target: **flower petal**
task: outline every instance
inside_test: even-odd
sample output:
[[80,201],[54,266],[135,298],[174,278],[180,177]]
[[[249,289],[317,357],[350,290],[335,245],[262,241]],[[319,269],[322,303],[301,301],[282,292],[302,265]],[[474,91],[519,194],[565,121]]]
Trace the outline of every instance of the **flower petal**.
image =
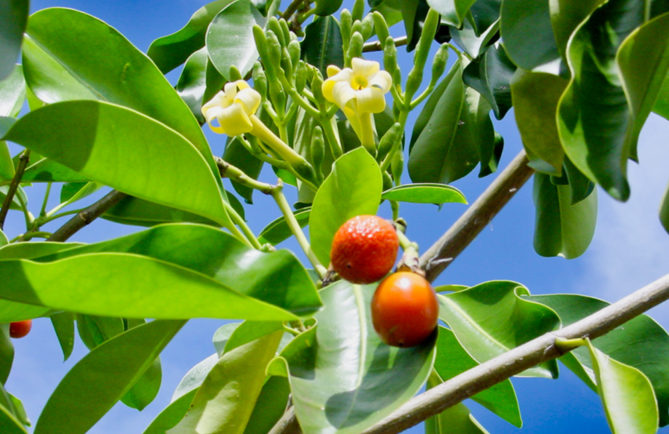
[[392,84],[392,79],[390,74],[386,71],[382,70],[383,71],[379,71],[370,78],[369,83],[370,86],[380,89],[384,93],[388,92]]
[[341,69],[335,65],[328,65],[326,69],[327,75],[328,77],[332,77],[334,76],[341,71]]
[[354,74],[359,75],[363,75],[369,78],[378,72],[380,69],[379,63],[375,61],[367,60],[360,58],[352,58],[352,69]]
[[386,102],[384,96],[384,92],[380,89],[376,87],[367,87],[356,92],[357,108],[358,113],[377,113],[382,112],[385,108]]
[[220,115],[216,117],[221,127],[217,129],[212,125],[212,129],[216,132],[227,134],[229,136],[234,136],[249,132],[252,130],[253,126],[250,119],[244,111],[242,104],[233,104],[226,108],[222,109]]
[[354,91],[348,82],[341,81],[335,83],[332,92],[333,98],[336,105],[343,109],[345,107],[356,98],[356,91]]
[[258,92],[251,88],[247,86],[238,92],[234,100],[234,103],[241,104],[246,114],[249,115],[254,114],[258,108],[261,102],[261,96]]

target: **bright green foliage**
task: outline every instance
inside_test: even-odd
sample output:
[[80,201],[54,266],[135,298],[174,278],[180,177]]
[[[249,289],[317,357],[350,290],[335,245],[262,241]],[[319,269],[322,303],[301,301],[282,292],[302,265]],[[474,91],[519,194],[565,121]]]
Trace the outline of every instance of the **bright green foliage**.
[[382,199],[404,202],[441,204],[446,203],[459,203],[466,204],[467,202],[463,194],[456,188],[448,185],[432,183],[418,183],[414,184],[407,184],[391,188],[383,192]]
[[29,11],[29,0],[9,0],[0,3],[0,38],[3,42],[0,48],[0,80],[4,79],[12,73],[15,61],[20,51],[23,37],[23,33],[25,29]]
[[441,19],[450,25],[458,28],[461,27],[467,13],[475,1],[476,0],[427,0],[428,5],[441,14]]

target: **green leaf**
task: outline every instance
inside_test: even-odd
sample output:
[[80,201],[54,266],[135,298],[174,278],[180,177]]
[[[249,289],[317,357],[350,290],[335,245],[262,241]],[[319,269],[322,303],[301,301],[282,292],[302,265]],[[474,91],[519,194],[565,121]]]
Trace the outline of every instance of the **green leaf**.
[[465,17],[469,10],[476,0],[426,0],[429,6],[441,15],[441,20],[449,25],[458,28],[462,26]]
[[9,75],[0,81],[0,116],[16,117],[19,113],[24,103],[26,96],[26,88],[21,65],[15,65],[12,69]]
[[315,0],[315,4],[314,13],[320,16],[326,16],[331,14],[337,11],[341,6],[344,0]]
[[500,25],[501,36],[504,42],[504,46],[509,57],[516,65],[524,69],[529,70],[558,58],[559,55],[554,36],[550,18],[549,1],[503,0],[501,8]]
[[169,432],[174,434],[200,432],[223,433],[243,433],[265,380],[265,370],[268,363],[274,356],[283,332],[280,330],[240,346],[228,352],[224,353],[209,373],[196,393],[189,409],[180,423]]
[[267,434],[275,424],[282,416],[286,408],[288,399],[290,392],[290,387],[287,379],[283,377],[274,376],[267,379],[256,401],[254,409],[244,430],[245,434]]
[[[228,322],[217,329],[214,334],[212,338],[212,343],[213,343],[217,353],[219,355],[223,354],[226,345],[230,337],[237,327],[238,327],[243,323],[237,322]],[[178,385],[177,390],[180,389]]]
[[669,75],[669,41],[666,36],[669,31],[669,11],[645,23],[627,36],[620,46],[616,55],[616,62],[618,66],[623,89],[628,100],[633,121],[630,126],[628,132],[632,137],[632,157],[636,159],[636,142],[644,123],[651,111],[664,82]]
[[[36,152],[31,152],[27,168],[22,177],[22,182],[75,182],[84,183],[89,181],[87,177],[57,162],[40,155]],[[16,155],[15,160],[19,157]]]
[[[285,220],[286,219],[282,216],[269,223],[261,232],[258,238],[261,243],[269,243],[275,245],[289,238],[293,235]],[[311,207],[296,210],[294,213],[296,219],[303,229],[308,224],[311,211]]]
[[146,434],[165,434],[170,429],[177,425],[189,408],[194,396],[197,392],[197,387],[173,401],[164,409],[156,417],[143,433]]
[[2,324],[0,327],[0,383],[5,384],[10,373],[14,358],[14,349],[9,334],[9,324]]
[[79,335],[84,344],[91,350],[117,335],[125,331],[125,326],[122,318],[112,317],[106,317],[90,315],[77,315],[77,327]]
[[151,43],[147,53],[163,73],[167,73],[181,64],[193,53],[201,48],[205,45],[205,37],[207,29],[214,18],[222,9],[230,4],[233,0],[218,0],[207,4],[196,11],[191,17],[185,26],[177,32],[157,39]]
[[412,51],[415,47],[420,37],[422,30],[422,25],[428,12],[429,8],[426,0],[400,0],[396,3],[401,12],[405,27],[408,41],[407,46],[407,51]]
[[74,182],[72,183],[67,183],[63,184],[60,194],[60,200],[61,204],[66,203],[70,204],[88,196],[96,191],[100,188],[99,184],[92,182]]
[[160,389],[162,377],[162,372],[160,358],[156,357],[153,362],[149,367],[137,381],[133,383],[132,387],[129,391],[125,393],[121,400],[127,406],[141,411],[155,399]]
[[[76,99],[92,99],[106,101],[134,109],[163,123],[183,135],[202,155],[215,176],[218,172],[207,142],[199,125],[172,86],[149,58],[135,47],[115,29],[94,17],[71,9],[51,8],[36,12],[30,17],[23,52],[23,66],[27,84],[39,99],[47,103]],[[81,41],[95,41],[94,45]]]
[[[437,342],[437,353],[434,365],[434,370],[438,375],[439,383],[449,379],[476,366],[477,362],[461,347],[452,331],[440,326]],[[522,421],[515,392],[511,381],[507,379],[473,396],[472,399],[520,429]]]
[[534,189],[533,194],[536,211],[534,245],[535,251],[541,256],[560,256],[570,259],[580,256],[588,247],[594,235],[597,213],[597,195],[595,189],[583,200],[574,204],[572,200],[572,193],[569,185],[556,185],[552,183],[549,176],[536,172],[534,180]]
[[250,71],[258,56],[252,29],[255,24],[264,27],[266,19],[254,6],[250,0],[236,0],[225,7],[218,13],[209,26],[206,35],[206,45],[211,62],[223,77],[231,81],[230,67],[236,67],[243,77]]
[[16,60],[20,52],[21,48],[24,30],[25,30],[29,12],[29,1],[25,0],[10,0],[0,3],[0,38],[3,42],[0,45],[0,80],[4,79],[10,75],[14,69]]
[[661,223],[666,231],[669,233],[669,185],[664,195],[660,208],[660,215],[659,213]]
[[425,104],[414,125],[410,145],[408,166],[409,174],[413,182],[428,182],[447,183],[458,178],[462,171],[467,169],[472,170],[475,164],[468,160],[464,161],[457,161],[453,157],[457,152],[454,145],[454,139],[458,130],[458,125],[464,104],[465,94],[465,87],[461,79],[462,67],[459,61],[453,66],[450,72],[435,89]]
[[561,175],[562,165],[564,153],[560,143],[556,121],[556,115],[558,102],[567,84],[565,79],[548,73],[527,71],[522,69],[518,69],[510,82],[516,122],[519,131],[530,162],[529,166],[538,171],[553,175]]
[[668,120],[669,120],[669,75],[665,79],[659,92],[658,97],[653,108],[653,111]]
[[143,200],[130,196],[126,196],[102,215],[104,219],[124,224],[149,227],[164,223],[185,222],[197,223],[218,226],[218,224],[209,219],[189,212]]
[[9,259],[30,259],[48,255],[84,245],[80,243],[40,242],[32,242],[30,243],[13,243],[0,248],[0,260]]
[[463,77],[463,81],[469,86],[475,89],[485,98],[492,108],[497,119],[502,119],[512,105],[511,99],[510,82],[516,67],[507,56],[505,51],[501,44],[496,44],[491,46],[464,68]]
[[10,129],[5,138],[25,146],[74,170],[93,180],[109,185],[121,191],[143,199],[195,213],[211,219],[228,228],[233,227],[224,206],[219,185],[200,153],[182,136],[164,125],[133,110],[99,101],[67,101],[49,105],[27,114]]
[[[593,340],[592,344],[598,349],[616,360],[639,369],[648,377],[654,388],[658,403],[660,418],[660,426],[669,425],[669,372],[666,368],[669,364],[669,336],[666,331],[651,318],[645,315],[641,315],[600,337]],[[542,295],[528,297],[533,301],[546,305],[557,312],[564,327],[609,306],[607,302],[594,298],[580,295],[564,294]],[[587,348],[581,347],[571,352],[586,370],[592,372],[592,365]]]
[[594,9],[609,0],[583,0],[579,1],[565,0],[549,0],[549,5],[550,17],[555,39],[560,53],[564,58],[567,48],[568,40],[576,28],[591,14]]
[[456,176],[460,177],[468,173],[477,162],[481,161],[480,177],[487,175],[496,169],[499,158],[496,154],[498,145],[503,145],[503,140],[498,140],[489,115],[490,105],[478,92],[470,88],[466,88],[464,102],[454,141],[457,146],[452,147],[453,156],[448,157],[458,161],[466,162],[458,172]]
[[[635,120],[635,113],[631,112],[619,74],[619,66],[615,61],[618,48],[635,27],[642,23],[645,9],[644,3],[633,0],[620,0],[609,2],[598,8],[574,30],[567,48],[567,59],[572,78],[560,101],[558,108],[558,129],[562,146],[574,165],[590,179],[597,182],[613,197],[619,200],[627,200],[630,190],[626,177],[627,158],[634,157],[637,138],[636,123],[645,121],[645,116]],[[666,61],[664,65],[647,65],[653,72],[662,73],[656,66],[662,66],[665,72],[668,65]]]
[[[15,210],[22,210],[22,207],[20,198],[24,200],[22,201],[27,204],[27,197],[23,189],[20,186],[16,191],[15,195],[14,195],[10,204],[10,209]],[[9,185],[0,186],[0,203],[4,203],[7,193],[9,189]]]
[[[68,250],[56,255],[39,259],[43,261],[82,256],[98,252],[114,252],[130,254],[140,262],[147,261],[157,266],[161,263],[186,279],[190,276],[207,280],[214,279],[204,285],[218,284],[214,297],[203,293],[195,294],[195,288],[186,291],[178,298],[188,299],[204,308],[208,302],[212,312],[221,312],[215,317],[246,318],[242,306],[235,307],[229,304],[237,300],[251,309],[246,312],[258,320],[280,319],[273,315],[278,314],[284,319],[295,318],[287,312],[274,308],[271,304],[299,315],[308,315],[317,310],[321,304],[315,285],[302,265],[288,249],[264,253],[243,245],[232,236],[220,230],[207,226],[191,224],[171,224],[158,226],[145,231],[112,240]],[[156,281],[146,288],[151,293],[166,291],[170,288],[161,288]],[[172,297],[165,292],[163,298],[157,294],[155,299],[164,303]],[[182,311],[182,315],[188,311],[178,307],[179,301],[175,299],[174,308]],[[128,294],[137,291],[130,287],[122,291]],[[275,312],[265,319],[260,312]],[[155,316],[147,314],[138,316],[143,318]],[[217,297],[222,306],[215,306]],[[120,255],[129,260],[130,255]],[[182,268],[184,274],[175,268]],[[117,316],[137,316],[118,314]],[[255,304],[257,316],[253,311]]]
[[483,33],[487,31],[494,25],[499,22],[500,11],[502,0],[477,0],[472,6],[470,10],[471,14],[471,21],[473,24],[477,35],[483,35]]
[[[257,179],[263,167],[263,162],[251,154],[241,143],[239,138],[235,137],[229,138],[223,155],[223,160],[240,169],[246,174],[252,178]],[[252,198],[254,190],[247,186],[231,180],[231,183],[235,191],[249,204],[253,202]]]
[[374,287],[353,285],[345,281],[339,281],[321,291],[325,307],[315,315],[318,325],[297,337],[286,346],[280,356],[268,369],[272,373],[278,374],[288,368],[293,401],[297,417],[303,432],[323,432],[358,433],[380,420],[411,398],[427,380],[434,360],[434,340],[430,339],[421,345],[410,348],[391,347],[384,344],[373,330],[369,308]]
[[[490,24],[490,26],[483,29],[484,31],[479,35],[473,23],[466,19],[461,29],[457,29],[449,27],[449,34],[456,43],[472,58],[477,58],[495,38],[498,34],[499,30],[499,19],[497,19]],[[480,0],[474,6],[481,2]]]
[[150,366],[163,349],[184,324],[186,321],[164,321],[157,320],[131,329],[98,346],[76,364],[64,377],[47,402],[37,422],[35,429],[36,434],[51,432],[86,432],[128,391],[131,386]]
[[201,111],[202,104],[206,102],[219,90],[223,88],[225,80],[211,64],[206,46],[193,53],[189,58],[188,58],[177,83],[176,88],[177,92],[188,106],[195,117],[200,123],[204,123],[205,119]]
[[[13,433],[18,432],[25,433],[25,427],[30,426],[30,422],[27,417],[25,410],[21,401],[6,391],[4,387],[0,384],[0,429],[3,433],[8,432]],[[16,425],[18,425],[20,430],[16,432]],[[9,426],[5,426],[6,423]]]
[[8,434],[27,434],[27,431],[21,422],[17,418],[17,417],[13,414],[4,406],[0,404],[0,432]]
[[73,351],[75,335],[74,334],[74,314],[70,312],[59,312],[51,315],[50,318],[51,322],[57,337],[63,354],[64,360],[67,360]]
[[8,244],[9,242],[9,241],[5,234],[1,229],[0,231],[0,247],[1,247]]
[[614,433],[652,434],[658,431],[658,414],[657,403],[649,380],[642,372],[631,366],[621,363],[601,352],[588,341],[588,347],[590,352],[598,386],[598,392],[602,400],[610,427]]
[[381,199],[382,187],[382,177],[380,169],[376,161],[364,148],[360,147],[341,156],[335,161],[332,172],[328,175],[319,188],[314,199],[309,221],[311,244],[312,249],[320,261],[325,264],[329,263],[332,240],[335,233],[344,222],[357,215],[366,214],[376,214]]
[[[489,434],[473,416],[465,405],[460,402],[425,421],[425,434],[445,434],[449,433],[468,434]],[[439,376],[433,373],[429,378],[427,384],[428,389],[437,386],[442,382]]]
[[8,323],[28,319],[35,318],[46,315],[51,310],[45,307],[13,302],[8,300],[0,299],[0,323]]
[[[334,17],[328,16],[315,18],[313,22],[308,25],[305,30],[305,37],[301,44],[302,52],[302,58],[310,64],[316,66],[324,77],[327,77],[326,69],[328,65],[335,65],[343,69],[344,63],[343,42],[338,21]],[[326,3],[334,3],[330,1]]]
[[219,354],[224,354],[233,350],[236,348],[275,332],[280,330],[283,331],[283,323],[279,322],[265,321],[267,322],[251,321],[244,321],[235,328],[226,342],[223,351]]
[[417,203],[431,203],[435,204],[452,203],[459,203],[468,204],[463,194],[456,188],[448,185],[432,183],[415,183],[413,184],[406,184],[394,187],[387,190],[382,193],[382,199],[404,202]]
[[[561,322],[555,312],[535,302],[529,302],[521,296],[530,294],[528,289],[518,283],[507,281],[489,281],[462,291],[444,295],[438,294],[440,306],[440,317],[451,329],[460,343],[473,359],[481,363],[506,352],[532,339],[557,328]],[[549,378],[557,378],[558,373],[556,361],[552,360],[540,364],[523,372],[520,376],[533,376]]]

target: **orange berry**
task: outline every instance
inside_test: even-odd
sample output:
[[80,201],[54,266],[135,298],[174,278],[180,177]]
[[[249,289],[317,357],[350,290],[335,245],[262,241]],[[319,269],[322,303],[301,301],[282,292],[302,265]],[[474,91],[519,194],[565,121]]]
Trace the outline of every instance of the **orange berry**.
[[334,235],[331,252],[331,261],[333,269],[343,278],[354,283],[371,283],[377,281],[388,273],[392,268],[397,257],[399,242],[395,229],[391,223],[377,216],[371,215],[360,215],[350,219],[342,225]]
[[30,332],[32,325],[32,320],[28,319],[28,320],[19,321],[10,323],[9,331],[11,338],[21,338],[25,336]]
[[409,347],[418,345],[427,339],[437,326],[439,307],[435,292],[428,281],[421,276],[413,272],[401,271],[392,274],[383,280],[378,286],[374,294],[371,304],[372,321],[375,329],[385,343],[389,345],[401,347]]

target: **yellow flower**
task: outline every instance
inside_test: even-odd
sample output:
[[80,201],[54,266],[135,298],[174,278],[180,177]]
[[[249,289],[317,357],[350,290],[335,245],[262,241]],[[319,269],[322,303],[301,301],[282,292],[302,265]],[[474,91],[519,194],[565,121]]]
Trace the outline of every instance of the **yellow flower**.
[[340,69],[333,65],[328,66],[327,71],[329,79],[325,80],[322,86],[323,95],[329,101],[337,105],[346,115],[355,131],[360,138],[363,145],[371,152],[374,148],[374,124],[372,114],[382,112],[386,106],[385,96],[392,84],[392,78],[388,72],[380,70],[379,63],[374,61],[370,61],[360,58],[352,58],[352,68]]
[[[216,133],[225,134],[229,136],[234,136],[253,131],[254,126],[252,119],[261,102],[261,97],[259,93],[253,89],[244,80],[237,80],[239,81],[226,83],[223,91],[218,92],[210,101],[203,105],[202,112],[211,129]],[[218,121],[218,126],[213,123],[214,119]]]

